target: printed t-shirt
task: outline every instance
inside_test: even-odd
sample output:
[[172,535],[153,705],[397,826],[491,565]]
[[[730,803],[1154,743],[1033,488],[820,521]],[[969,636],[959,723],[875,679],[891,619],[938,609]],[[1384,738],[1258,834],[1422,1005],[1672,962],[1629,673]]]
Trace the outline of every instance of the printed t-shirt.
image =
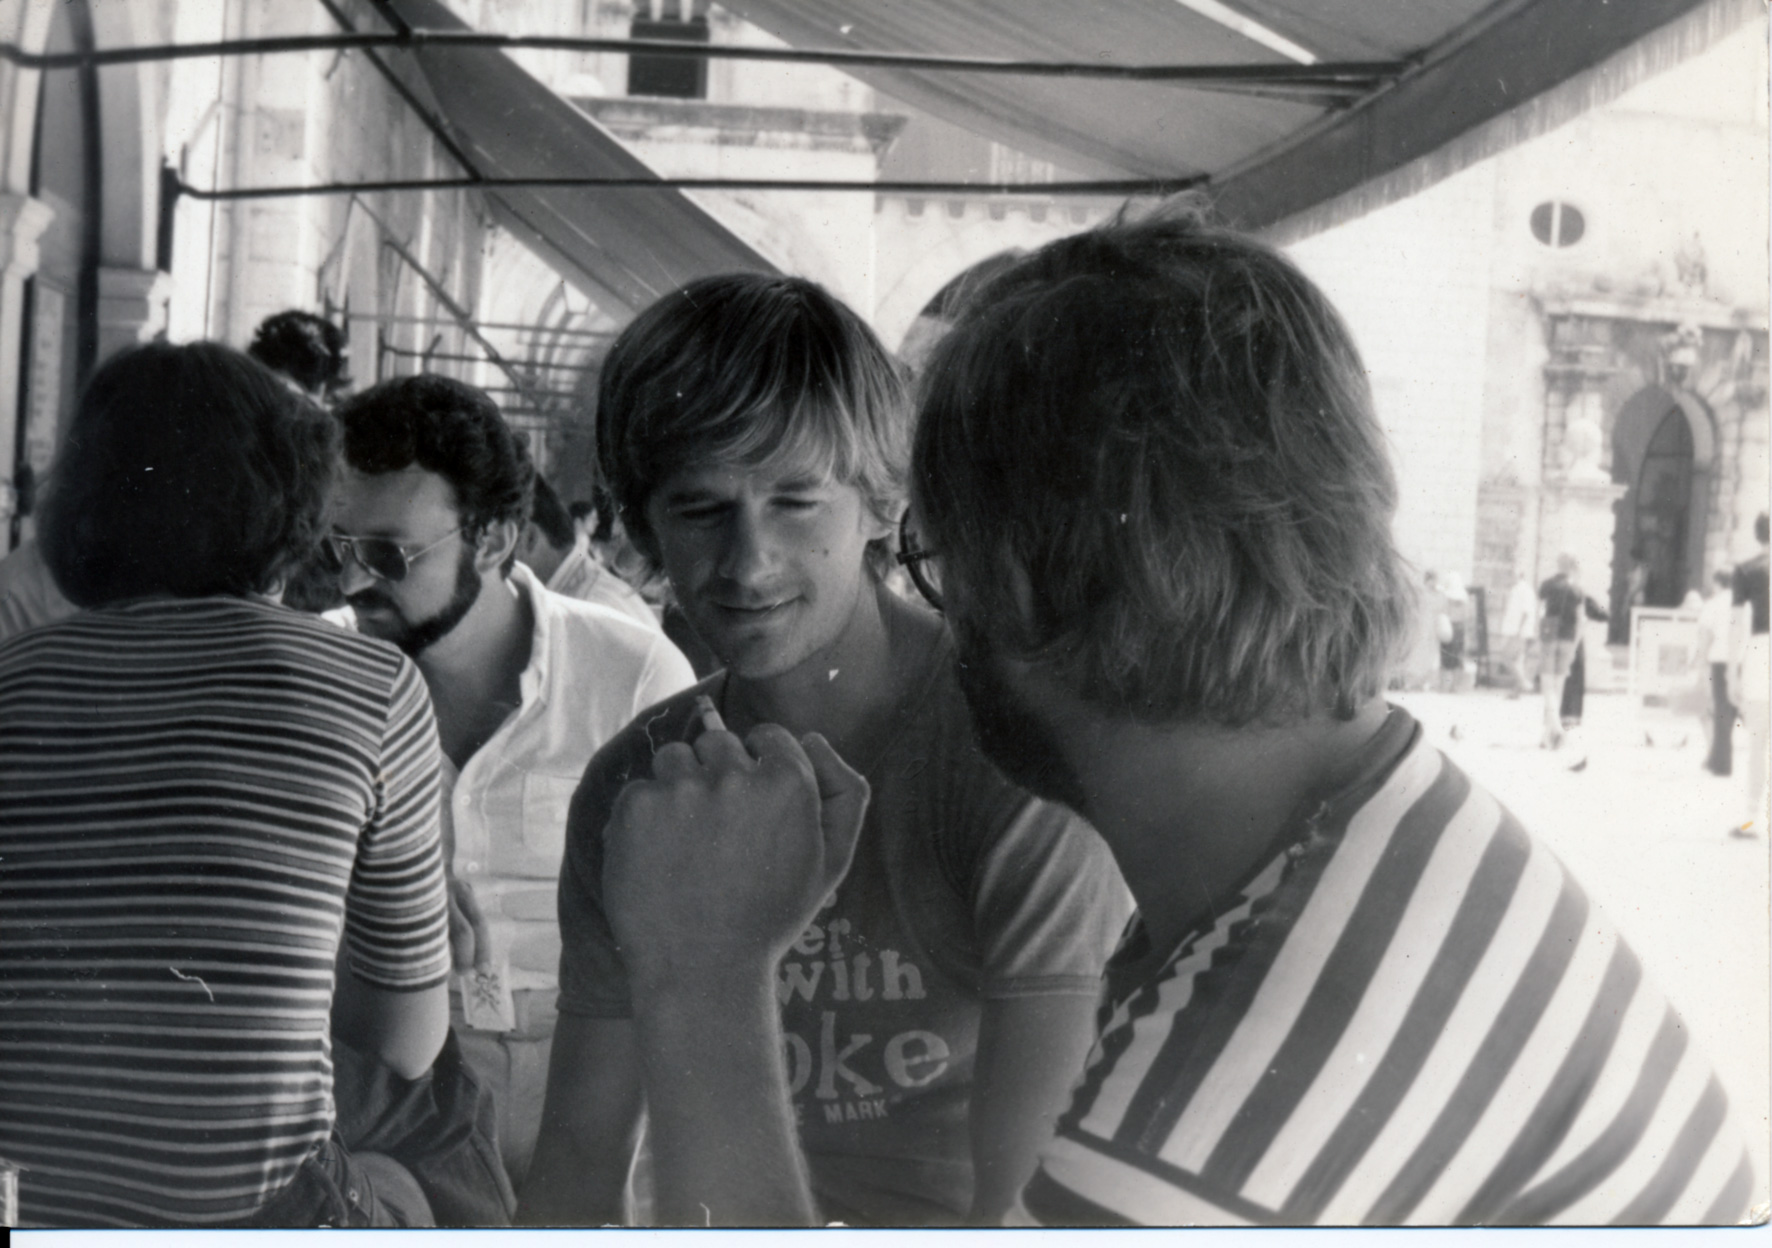
[[437,739],[428,696],[415,666],[394,648],[266,602],[213,598],[145,600],[44,625],[0,646],[0,1155],[22,1166],[22,1219],[33,1225],[211,1225],[245,1218],[286,1185],[334,1124],[329,1024],[339,943],[355,975],[384,990],[419,990],[441,983],[449,968],[437,797]]
[[[906,703],[893,737],[866,772],[873,794],[849,874],[777,969],[789,1079],[816,1197],[824,1218],[864,1224],[919,1225],[954,1223],[969,1210],[973,1179],[967,1116],[983,1000],[1053,994],[1099,996],[1101,970],[1130,910],[1129,898],[1106,846],[1079,817],[1010,785],[979,753],[952,669],[951,642],[944,640],[922,688]],[[632,1015],[626,972],[600,903],[602,828],[616,795],[628,779],[648,777],[653,749],[684,737],[698,692],[718,697],[723,677],[717,676],[648,712],[594,758],[573,807],[560,891],[562,938],[561,1013],[621,1019]]]
[[1086,1073],[1011,1218],[1051,1224],[1437,1225],[1731,1223],[1746,1210],[1754,1176],[1723,1089],[1630,949],[1554,856],[1426,740],[1408,714],[1396,709],[1369,748],[1366,775],[1322,806],[1234,897],[1169,951],[1153,950],[1138,926],[1108,971],[1108,997]]

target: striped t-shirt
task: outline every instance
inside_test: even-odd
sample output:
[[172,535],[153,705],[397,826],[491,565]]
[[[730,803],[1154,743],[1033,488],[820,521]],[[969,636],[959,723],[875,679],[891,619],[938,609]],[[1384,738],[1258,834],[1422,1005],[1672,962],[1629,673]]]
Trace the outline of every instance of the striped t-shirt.
[[22,1164],[21,1213],[26,1225],[212,1224],[245,1217],[286,1184],[333,1124],[328,1024],[341,931],[349,966],[370,985],[410,991],[441,983],[449,967],[438,823],[435,725],[417,668],[391,647],[264,602],[215,598],[147,600],[76,616],[20,635],[0,647],[0,1156]]
[[1318,810],[1298,842],[1269,862],[1230,904],[1164,956],[1130,940],[1111,971],[1100,1036],[1082,1082],[1016,1212],[1046,1224],[1570,1224],[1731,1223],[1746,1210],[1754,1176],[1723,1089],[1632,952],[1554,856],[1394,710],[1374,743],[1367,777]]

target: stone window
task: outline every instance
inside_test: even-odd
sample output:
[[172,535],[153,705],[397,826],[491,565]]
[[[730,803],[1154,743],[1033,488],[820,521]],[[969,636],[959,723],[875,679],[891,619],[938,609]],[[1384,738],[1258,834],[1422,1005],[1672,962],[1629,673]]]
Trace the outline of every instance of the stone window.
[[1580,241],[1585,232],[1585,217],[1575,205],[1559,201],[1545,201],[1532,210],[1529,221],[1532,234],[1542,244],[1557,248],[1569,247]]
[[[637,54],[630,54],[628,70],[628,95],[693,99],[705,99],[707,95],[707,60],[703,57]],[[664,12],[654,13],[653,6],[639,5],[630,29],[630,38],[659,41],[675,41],[706,44],[710,41],[709,24],[705,13],[692,13],[688,0],[680,0],[680,5],[666,4]]]

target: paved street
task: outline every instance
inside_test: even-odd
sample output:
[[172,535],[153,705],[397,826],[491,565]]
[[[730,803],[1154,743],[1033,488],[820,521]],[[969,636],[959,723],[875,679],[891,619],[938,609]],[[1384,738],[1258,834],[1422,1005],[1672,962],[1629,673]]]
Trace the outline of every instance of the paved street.
[[1582,773],[1570,773],[1565,754],[1538,749],[1542,708],[1534,696],[1513,700],[1487,689],[1458,694],[1408,693],[1390,695],[1424,722],[1433,741],[1500,797],[1529,828],[1548,842],[1623,930],[1655,979],[1680,1009],[1721,1076],[1754,1150],[1761,1202],[1767,1199],[1772,1123],[1768,1108],[1769,1031],[1769,928],[1767,840],[1730,838],[1726,829],[1740,817],[1743,733],[1736,733],[1736,777],[1721,779],[1704,770],[1702,736],[1698,722],[1636,711],[1624,694],[1589,693],[1585,710],[1591,762]]

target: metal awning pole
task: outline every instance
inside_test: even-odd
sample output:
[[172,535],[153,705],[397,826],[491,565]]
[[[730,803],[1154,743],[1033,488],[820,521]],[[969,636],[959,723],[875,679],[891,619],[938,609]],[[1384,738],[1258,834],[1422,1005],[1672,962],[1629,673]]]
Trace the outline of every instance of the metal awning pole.
[[1163,82],[1232,89],[1244,85],[1360,96],[1407,71],[1413,60],[1212,65],[1184,64],[1127,65],[1087,61],[1018,60],[830,49],[777,48],[664,41],[412,29],[402,32],[342,32],[334,34],[289,36],[32,53],[13,43],[0,43],[0,58],[26,69],[51,70],[194,58],[362,49],[490,48],[497,50],[555,50],[812,64],[845,67]]
[[973,183],[946,181],[860,181],[856,180],[630,177],[443,178],[341,182],[206,190],[180,182],[175,191],[201,201],[217,201],[456,189],[494,190],[524,188],[594,188],[614,190],[731,190],[852,191],[937,197],[948,195],[993,196],[1164,196],[1207,184],[1208,175],[1194,175],[1182,178],[1008,183]]

